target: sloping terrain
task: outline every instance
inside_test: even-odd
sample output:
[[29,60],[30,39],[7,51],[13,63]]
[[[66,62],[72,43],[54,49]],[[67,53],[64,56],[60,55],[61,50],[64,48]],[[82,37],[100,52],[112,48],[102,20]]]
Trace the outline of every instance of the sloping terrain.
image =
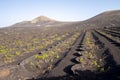
[[15,24],[10,27],[0,29],[0,80],[120,80],[120,58],[119,60],[120,54],[119,55],[120,49],[120,10],[115,10],[117,11],[107,11],[85,21],[77,22],[62,22],[51,19],[44,16],[41,16],[34,19],[30,21],[26,21],[18,23]]
[[116,10],[114,11],[107,11],[95,16],[96,17],[93,17],[87,20],[82,22],[78,22],[78,25],[81,25],[88,28],[88,27],[97,28],[110,27],[119,27],[120,23],[120,10]]

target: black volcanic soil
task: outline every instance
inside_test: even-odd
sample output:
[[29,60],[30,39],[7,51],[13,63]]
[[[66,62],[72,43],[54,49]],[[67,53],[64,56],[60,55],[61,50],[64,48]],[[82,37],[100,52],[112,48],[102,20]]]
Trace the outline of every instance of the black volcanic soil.
[[[120,51],[118,47],[114,46],[114,44],[112,44],[103,36],[102,36],[93,30],[90,30],[91,34],[92,36],[93,34],[93,41],[95,44],[95,49],[93,54],[90,54],[94,57],[90,59],[89,56],[87,61],[87,57],[89,50],[86,54],[87,48],[87,44],[86,46],[84,42],[83,44],[84,37],[83,34],[85,33],[82,34],[71,49],[65,57],[56,65],[54,69],[48,72],[41,76],[40,76],[36,79],[35,80],[67,80],[91,80],[89,79],[96,80],[100,80],[104,79],[109,80],[119,80],[119,75],[120,77],[119,70],[119,59],[117,57],[119,56],[119,52],[116,51]],[[79,60],[77,60],[77,58],[79,59],[82,58],[83,56],[83,64],[81,61],[79,64]],[[81,54],[77,52],[81,51]],[[80,49],[79,51],[78,49],[79,47]],[[96,61],[97,63],[93,62]],[[89,32],[88,30],[87,32]],[[33,78],[32,80],[34,80]]]
[[31,21],[29,21],[18,23],[10,27],[0,29],[0,80],[120,80],[120,58],[119,60],[120,54],[120,21],[119,23],[120,16],[120,12],[118,9],[117,11],[113,11],[105,12],[85,21],[77,22],[61,22],[49,19],[50,18],[44,17],[45,16],[36,18]]
[[[56,66],[58,67],[56,67],[51,71],[46,75],[48,75],[47,78],[53,77],[57,77],[62,76],[69,74],[73,74],[72,73],[70,70],[72,65],[74,65],[74,62],[72,62],[72,58],[73,60],[75,58],[74,54],[76,51],[76,47],[81,43],[83,42],[81,42],[85,34],[84,31],[80,36],[78,40],[77,38],[77,40],[73,46],[72,48],[71,46],[71,50],[66,54],[68,55],[64,57],[66,58],[63,58],[61,62]],[[63,66],[63,64],[64,64],[64,65]],[[58,74],[58,72],[59,72],[59,73]]]

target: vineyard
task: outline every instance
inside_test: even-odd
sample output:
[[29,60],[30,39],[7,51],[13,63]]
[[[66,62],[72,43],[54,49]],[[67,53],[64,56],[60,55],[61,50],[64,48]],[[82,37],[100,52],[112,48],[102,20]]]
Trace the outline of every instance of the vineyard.
[[63,29],[65,30],[56,29],[55,28],[53,32],[51,29],[45,28],[41,30],[41,29],[32,28],[27,29],[21,28],[8,29],[4,31],[4,29],[0,31],[0,58],[0,78],[4,78],[1,80],[17,80],[15,79],[23,80],[36,79],[34,80],[49,79],[61,79],[61,78],[65,80],[76,80],[80,78],[82,80],[93,79],[99,79],[101,80],[106,78],[110,79],[115,78],[118,76],[117,72],[119,72],[119,66],[120,62],[119,57],[120,48],[119,50],[120,40],[120,28],[118,27],[110,27],[112,28],[92,29],[87,30],[73,29]]
[[[55,24],[52,23],[52,27],[40,26],[35,26],[34,28],[35,23],[30,26],[26,23],[26,25],[20,27],[20,23],[15,26],[3,28],[0,29],[0,80],[120,80],[120,27],[118,26],[118,22],[114,20],[112,23],[113,16],[107,16],[108,13],[104,13],[107,18],[110,17],[111,22],[106,20],[108,22],[104,23],[105,22],[101,20],[101,15],[92,19],[92,18],[88,20],[83,22],[63,23],[58,22]],[[37,24],[38,25],[39,21]]]

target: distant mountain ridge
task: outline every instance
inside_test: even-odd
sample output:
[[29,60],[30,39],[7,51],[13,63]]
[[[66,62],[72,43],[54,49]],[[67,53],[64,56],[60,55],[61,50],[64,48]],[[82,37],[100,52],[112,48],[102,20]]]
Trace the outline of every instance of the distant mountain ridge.
[[19,26],[23,27],[27,27],[36,26],[40,26],[51,25],[58,24],[60,22],[49,18],[45,16],[40,16],[30,21],[23,21],[15,24],[11,26],[16,27],[21,27]]
[[43,26],[47,26],[47,27],[51,26],[49,27],[54,26],[65,26],[65,25],[66,23],[70,25],[67,25],[66,26],[70,26],[71,25],[72,26],[71,24],[75,25],[79,27],[79,26],[82,27],[89,27],[87,28],[91,27],[95,28],[97,27],[101,28],[99,27],[109,27],[113,26],[113,27],[115,26],[120,27],[120,10],[114,10],[112,11],[107,11],[97,15],[89,19],[84,21],[72,22],[63,22],[57,21],[53,19],[51,19],[45,16],[40,16],[30,21],[25,21],[17,23],[11,26],[16,27],[28,27]]

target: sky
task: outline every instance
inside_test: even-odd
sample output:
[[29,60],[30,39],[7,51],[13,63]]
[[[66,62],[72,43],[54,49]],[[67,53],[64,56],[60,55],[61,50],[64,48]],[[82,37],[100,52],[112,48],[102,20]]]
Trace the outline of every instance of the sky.
[[120,10],[120,0],[0,0],[0,27],[10,26],[11,25],[18,22],[24,21],[31,20],[39,16],[43,15],[51,18],[54,19],[61,21],[80,21],[88,19],[92,17],[105,11],[112,10]]

